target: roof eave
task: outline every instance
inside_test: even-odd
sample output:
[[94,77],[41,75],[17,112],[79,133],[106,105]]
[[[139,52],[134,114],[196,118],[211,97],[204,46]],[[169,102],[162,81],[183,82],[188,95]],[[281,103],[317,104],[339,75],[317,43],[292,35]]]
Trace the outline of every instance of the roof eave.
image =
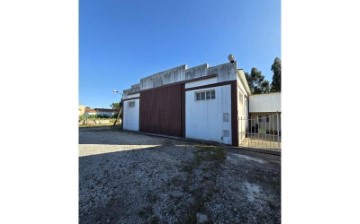
[[[251,95],[251,91],[250,89],[244,73],[243,70],[244,69],[238,69],[237,71],[238,77],[239,75],[240,80],[244,86],[246,91],[248,95]],[[239,71],[241,70],[242,72]]]

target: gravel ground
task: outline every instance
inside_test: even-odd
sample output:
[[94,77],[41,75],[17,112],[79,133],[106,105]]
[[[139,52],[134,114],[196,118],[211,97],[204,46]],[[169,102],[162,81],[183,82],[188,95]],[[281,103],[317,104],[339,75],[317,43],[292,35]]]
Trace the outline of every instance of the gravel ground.
[[195,143],[120,131],[110,127],[96,128],[79,128],[79,223],[86,223],[280,223],[280,157],[277,156],[231,149],[219,146],[200,145]]

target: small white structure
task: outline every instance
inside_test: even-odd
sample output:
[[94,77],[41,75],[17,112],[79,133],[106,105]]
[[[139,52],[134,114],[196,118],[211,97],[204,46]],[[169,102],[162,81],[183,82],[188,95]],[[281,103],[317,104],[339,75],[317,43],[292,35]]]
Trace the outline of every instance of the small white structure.
[[249,102],[250,113],[272,113],[281,112],[281,93],[279,92],[274,92],[276,93],[259,94],[250,96],[250,104]]
[[253,129],[257,124],[260,128],[261,126],[267,127],[267,123],[270,123],[270,127],[268,129],[281,132],[281,92],[274,92],[276,93],[259,94],[250,96],[249,107],[249,117],[253,120],[251,125]]

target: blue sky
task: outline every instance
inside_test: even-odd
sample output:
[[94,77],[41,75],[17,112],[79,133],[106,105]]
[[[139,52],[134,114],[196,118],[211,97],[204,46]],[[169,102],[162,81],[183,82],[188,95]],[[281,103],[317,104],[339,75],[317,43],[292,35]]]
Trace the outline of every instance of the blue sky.
[[238,67],[249,73],[252,67],[258,68],[270,83],[272,79],[271,66],[275,58],[281,56],[280,0],[267,1],[255,0],[209,0],[205,1],[197,0],[159,0],[155,1],[141,0],[79,0],[79,104],[88,106],[109,108],[111,103],[119,101],[120,95],[112,92],[113,89],[123,90],[138,82],[142,78],[164,70],[184,64],[191,67],[206,63],[213,66],[227,62],[227,57],[229,53],[233,54],[238,62]]

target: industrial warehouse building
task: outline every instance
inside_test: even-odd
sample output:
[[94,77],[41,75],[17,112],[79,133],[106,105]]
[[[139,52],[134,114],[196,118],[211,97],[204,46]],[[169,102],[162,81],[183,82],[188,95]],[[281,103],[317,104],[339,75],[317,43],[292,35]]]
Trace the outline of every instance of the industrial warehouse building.
[[237,69],[236,62],[210,67],[206,64],[200,65],[195,67],[189,68],[185,65],[173,68],[141,79],[139,83],[131,86],[131,88],[123,91],[122,101],[123,107],[123,129],[127,130],[144,132],[217,142],[230,145],[238,146],[244,137],[240,135],[247,127],[247,123],[240,123],[240,117],[244,118],[248,116],[248,105],[250,90],[244,73],[242,69]]

